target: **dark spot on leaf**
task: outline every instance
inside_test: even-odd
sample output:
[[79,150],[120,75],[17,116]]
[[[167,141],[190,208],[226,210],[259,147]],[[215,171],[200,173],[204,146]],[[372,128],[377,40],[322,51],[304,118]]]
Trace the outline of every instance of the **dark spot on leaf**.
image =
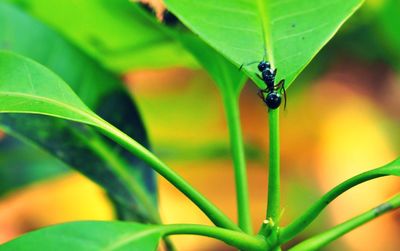
[[305,37],[300,38],[303,40],[305,40]]
[[291,27],[294,28],[296,27],[296,24],[292,24]]

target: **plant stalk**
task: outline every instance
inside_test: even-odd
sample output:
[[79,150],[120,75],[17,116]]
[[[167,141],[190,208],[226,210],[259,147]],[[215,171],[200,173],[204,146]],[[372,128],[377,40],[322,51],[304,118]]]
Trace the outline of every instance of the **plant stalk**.
[[268,220],[272,220],[276,224],[278,223],[280,215],[280,154],[279,131],[279,109],[270,109],[268,115],[269,113],[269,163],[268,186],[268,201],[267,212],[266,216]]
[[224,242],[241,250],[252,251],[264,251],[267,249],[267,245],[266,241],[262,238],[239,232],[220,228],[200,225],[184,224],[178,224],[174,225],[166,225],[162,226],[164,236],[175,235],[198,235],[205,236],[220,240]]
[[231,149],[233,158],[237,202],[238,218],[239,227],[246,233],[252,234],[252,228],[250,212],[249,194],[248,187],[248,182],[246,166],[244,146],[243,141],[240,122],[239,101],[234,95],[224,97],[224,102],[226,113],[228,125]]
[[[157,209],[156,205],[151,200],[146,191],[138,182],[132,175],[129,171],[129,167],[127,163],[122,159],[118,158],[110,148],[103,142],[101,138],[94,134],[87,138],[83,138],[86,142],[99,156],[99,157],[104,159],[112,170],[117,173],[126,186],[127,190],[131,193],[131,196],[136,198],[150,218],[151,222],[155,224],[161,224],[161,218]],[[79,137],[83,137],[79,132],[75,132]]]
[[376,218],[383,214],[391,211],[399,207],[400,207],[400,194],[397,195],[385,203],[366,212],[345,222],[330,229],[322,233],[312,237],[304,241],[290,249],[290,251],[308,251],[319,250],[326,245],[349,232],[358,227]]
[[215,225],[220,227],[238,231],[242,230],[233,222],[219,209],[194,188],[185,180],[148,150],[137,142],[121,131],[99,117],[98,117],[94,124],[95,125],[102,125],[97,127],[105,134],[125,148],[133,154],[144,161],[179,190],[184,194],[204,212]]
[[279,239],[280,243],[284,243],[290,240],[312,223],[329,203],[331,202],[343,193],[353,187],[358,185],[362,183],[376,178],[383,177],[389,175],[389,173],[380,170],[385,167],[389,166],[395,166],[400,160],[396,160],[380,168],[364,172],[349,179],[336,186],[325,194],[300,216],[287,226],[281,229],[280,237]]

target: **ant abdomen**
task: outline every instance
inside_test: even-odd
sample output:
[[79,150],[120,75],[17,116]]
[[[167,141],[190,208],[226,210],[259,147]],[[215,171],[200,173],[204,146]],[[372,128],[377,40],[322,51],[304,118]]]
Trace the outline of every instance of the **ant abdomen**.
[[281,95],[279,93],[275,92],[271,92],[269,93],[268,93],[264,101],[267,106],[271,109],[275,109],[279,107],[281,103]]

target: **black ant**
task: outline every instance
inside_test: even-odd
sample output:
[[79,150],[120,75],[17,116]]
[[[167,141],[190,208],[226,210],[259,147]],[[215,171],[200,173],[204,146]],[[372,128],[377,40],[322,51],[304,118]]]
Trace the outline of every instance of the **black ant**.
[[[180,22],[176,16],[172,13],[166,9],[161,13],[162,19],[161,17],[162,23],[163,23],[168,26],[177,26]],[[154,16],[156,16],[156,12],[152,7],[151,5],[145,2],[138,2],[139,5],[146,11],[150,14]]]
[[[282,99],[281,94],[283,91],[284,101],[284,110],[286,107],[286,91],[284,86],[285,80],[283,79],[277,84],[275,86],[275,78],[277,73],[277,69],[272,70],[270,63],[264,60],[258,63],[258,69],[261,73],[261,76],[258,72],[257,75],[261,80],[263,80],[266,85],[266,89],[261,89],[257,92],[259,96],[268,107],[270,109],[275,109],[279,107],[281,103]],[[242,65],[240,69],[244,66]]]
[[176,16],[166,9],[163,12],[162,17],[163,15],[162,21],[165,25],[170,26],[175,26],[179,24],[180,22]]
[[[284,110],[286,107],[286,91],[284,85],[286,80],[282,79],[278,84],[275,85],[275,78],[277,73],[277,69],[272,70],[270,63],[263,60],[258,64],[258,69],[261,73],[261,77],[259,73],[257,76],[267,85],[265,89],[261,89],[257,92],[259,96],[270,109],[277,109],[280,105],[282,100],[281,96],[281,92],[283,92],[284,100]],[[268,95],[264,96],[265,92]]]

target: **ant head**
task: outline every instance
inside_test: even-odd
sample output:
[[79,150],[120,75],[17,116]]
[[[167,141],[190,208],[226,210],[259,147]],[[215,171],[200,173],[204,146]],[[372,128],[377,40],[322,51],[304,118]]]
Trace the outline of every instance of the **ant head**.
[[270,63],[263,60],[258,64],[258,68],[260,72],[262,72],[267,69],[270,69],[271,66]]

